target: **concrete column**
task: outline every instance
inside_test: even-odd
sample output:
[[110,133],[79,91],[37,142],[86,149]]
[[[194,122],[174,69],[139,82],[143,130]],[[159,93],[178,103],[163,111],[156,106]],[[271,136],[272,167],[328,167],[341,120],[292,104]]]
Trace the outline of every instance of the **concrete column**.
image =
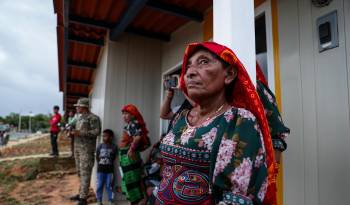
[[235,52],[237,56],[242,62],[249,74],[251,78],[253,83],[256,84],[256,72],[255,68],[256,64],[255,43],[255,29],[254,0],[213,0],[213,41],[222,44],[230,48]]

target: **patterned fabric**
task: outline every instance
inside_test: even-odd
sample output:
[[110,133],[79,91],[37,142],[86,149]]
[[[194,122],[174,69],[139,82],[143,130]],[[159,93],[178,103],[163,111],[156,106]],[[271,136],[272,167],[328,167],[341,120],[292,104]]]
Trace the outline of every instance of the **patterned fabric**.
[[80,198],[86,199],[87,198],[90,185],[91,175],[95,160],[96,142],[97,135],[100,135],[101,129],[100,121],[99,117],[91,113],[87,113],[85,114],[81,114],[77,120],[75,127],[75,129],[79,131],[79,136],[75,137],[74,144],[74,153],[77,171],[80,178]]
[[[163,138],[160,146],[164,167],[162,171],[162,179],[158,188],[156,204],[169,205],[181,204],[202,205],[214,204],[214,198],[220,198],[221,203],[232,204],[236,204],[244,199],[246,204],[262,204],[266,191],[264,184],[267,180],[266,155],[261,132],[255,116],[250,112],[244,109],[232,107],[222,114],[204,122],[202,125],[194,127],[188,125],[186,118],[188,111],[183,112],[171,131]],[[215,166],[213,181],[209,182],[209,170],[212,152],[214,142],[216,138],[222,138],[219,148]],[[221,190],[219,197],[212,195],[211,189],[212,184]]]
[[[135,105],[130,104],[128,105],[127,105],[122,108],[122,112],[126,112],[130,113],[133,117],[133,121],[136,121],[138,127],[132,127],[129,129],[133,129],[132,132],[135,131],[139,133],[141,137],[141,140],[139,145],[138,148],[139,151],[143,151],[150,147],[151,143],[149,138],[148,135],[148,131],[146,127],[146,125],[143,118],[141,114]],[[129,136],[138,136],[136,135],[129,133]]]
[[140,127],[143,133],[143,135],[147,136],[148,132],[147,127],[146,129],[146,125],[143,118],[141,114],[135,105],[130,104],[125,106],[122,109],[123,112],[127,112],[129,113],[137,120]]
[[108,173],[113,173],[114,171],[114,162],[118,153],[117,152],[117,146],[111,143],[104,143],[104,142],[99,145],[98,146],[96,151],[97,171],[97,172]]
[[268,124],[264,111],[264,108],[253,84],[246,70],[243,65],[231,49],[214,42],[205,42],[203,43],[192,43],[187,46],[183,60],[180,82],[181,89],[187,94],[187,89],[184,81],[184,77],[186,72],[187,62],[190,56],[199,48],[203,48],[208,50],[230,65],[234,66],[237,72],[237,76],[233,84],[232,89],[230,92],[229,101],[233,106],[246,109],[253,113],[256,117],[263,136],[264,145],[266,150],[266,161],[268,169],[268,184],[267,193],[265,199],[265,204],[277,204],[277,190],[276,181],[277,167],[275,163],[274,152]]
[[99,117],[95,115],[92,113],[88,113],[84,114],[80,114],[75,126],[75,130],[79,130],[79,137],[75,137],[75,148],[87,149],[92,151],[95,152],[96,148],[96,142],[97,136],[99,136],[101,132],[101,125]]
[[89,191],[91,178],[92,170],[94,165],[95,157],[95,153],[91,150],[85,149],[81,149],[77,148],[79,149],[74,149],[74,155],[76,166],[76,167],[80,182],[79,192],[80,198],[87,199]]
[[144,191],[142,188],[142,175],[143,171],[142,166],[142,161],[139,150],[135,150],[136,159],[131,159],[127,154],[132,143],[133,143],[134,137],[143,135],[141,127],[138,120],[134,119],[125,125],[123,133],[123,137],[119,145],[119,160],[122,173],[122,181],[121,185],[123,193],[131,203],[137,202],[144,198]]
[[138,151],[136,151],[135,156],[136,154],[136,159],[134,160],[128,157],[127,153],[129,148],[130,147],[123,147],[125,148],[120,148],[119,152],[119,156],[120,166],[122,170],[122,181],[121,186],[123,194],[125,195],[128,201],[133,202],[131,203],[137,202],[143,199],[144,193],[141,187],[142,173],[142,160]]
[[141,128],[137,120],[133,120],[131,121],[127,124],[125,125],[124,130],[129,136],[140,136],[142,132]]
[[261,83],[267,87],[268,87],[268,81],[267,81],[263,72],[259,64],[258,63],[257,61],[256,64],[256,75],[257,81],[260,81]]
[[179,114],[183,111],[185,110],[189,110],[192,109],[192,105],[190,103],[186,98],[183,103],[182,103],[180,107],[174,114],[172,119],[170,120],[169,125],[167,131],[168,134],[170,132],[172,128],[176,123],[179,118]]
[[268,121],[274,149],[277,150],[281,151],[285,151],[287,147],[287,145],[284,139],[289,135],[290,131],[284,124],[277,106],[276,98],[275,97],[271,90],[263,83],[259,81],[257,81],[257,91],[262,102],[264,106],[265,111]]

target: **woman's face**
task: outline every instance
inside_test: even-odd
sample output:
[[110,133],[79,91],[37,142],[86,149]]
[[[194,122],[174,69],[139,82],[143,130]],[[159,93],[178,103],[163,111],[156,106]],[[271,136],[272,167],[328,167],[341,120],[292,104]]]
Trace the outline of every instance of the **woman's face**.
[[225,87],[232,82],[235,77],[233,71],[230,71],[231,68],[224,68],[223,64],[217,59],[215,57],[212,53],[208,51],[203,49],[196,52],[189,58],[187,65],[187,69],[185,75],[185,82],[189,97],[198,103],[201,99],[205,99],[217,96],[218,93],[225,92]]
[[129,123],[131,120],[132,119],[132,115],[130,113],[123,111],[122,114],[124,122]]

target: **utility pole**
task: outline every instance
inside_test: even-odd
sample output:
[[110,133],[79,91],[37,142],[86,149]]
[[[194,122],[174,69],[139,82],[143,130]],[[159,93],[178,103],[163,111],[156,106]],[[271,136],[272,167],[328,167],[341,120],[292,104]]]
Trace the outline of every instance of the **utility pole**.
[[32,123],[31,124],[32,111],[30,111],[29,114],[29,133],[32,133],[31,125]]
[[19,119],[18,128],[18,132],[21,132],[21,110],[19,113]]

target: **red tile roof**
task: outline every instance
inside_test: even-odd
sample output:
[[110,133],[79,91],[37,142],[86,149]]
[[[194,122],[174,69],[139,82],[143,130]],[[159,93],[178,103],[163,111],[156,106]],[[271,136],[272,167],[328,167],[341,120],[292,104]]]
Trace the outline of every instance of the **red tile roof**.
[[[88,96],[92,86],[87,86],[93,83],[94,68],[98,63],[100,53],[106,39],[108,30],[118,25],[130,6],[130,0],[54,0],[54,10],[57,15],[57,27],[59,74],[59,83],[60,91],[64,92],[65,100],[65,109],[70,109],[74,101],[80,96]],[[127,26],[126,31],[138,34],[166,40],[170,38],[171,33],[192,19],[185,16],[187,14],[191,15],[195,13],[195,17],[202,16],[212,5],[212,0],[148,0],[148,2],[136,13]],[[65,12],[65,2],[69,2],[69,9]],[[164,5],[170,9],[164,9]]]

